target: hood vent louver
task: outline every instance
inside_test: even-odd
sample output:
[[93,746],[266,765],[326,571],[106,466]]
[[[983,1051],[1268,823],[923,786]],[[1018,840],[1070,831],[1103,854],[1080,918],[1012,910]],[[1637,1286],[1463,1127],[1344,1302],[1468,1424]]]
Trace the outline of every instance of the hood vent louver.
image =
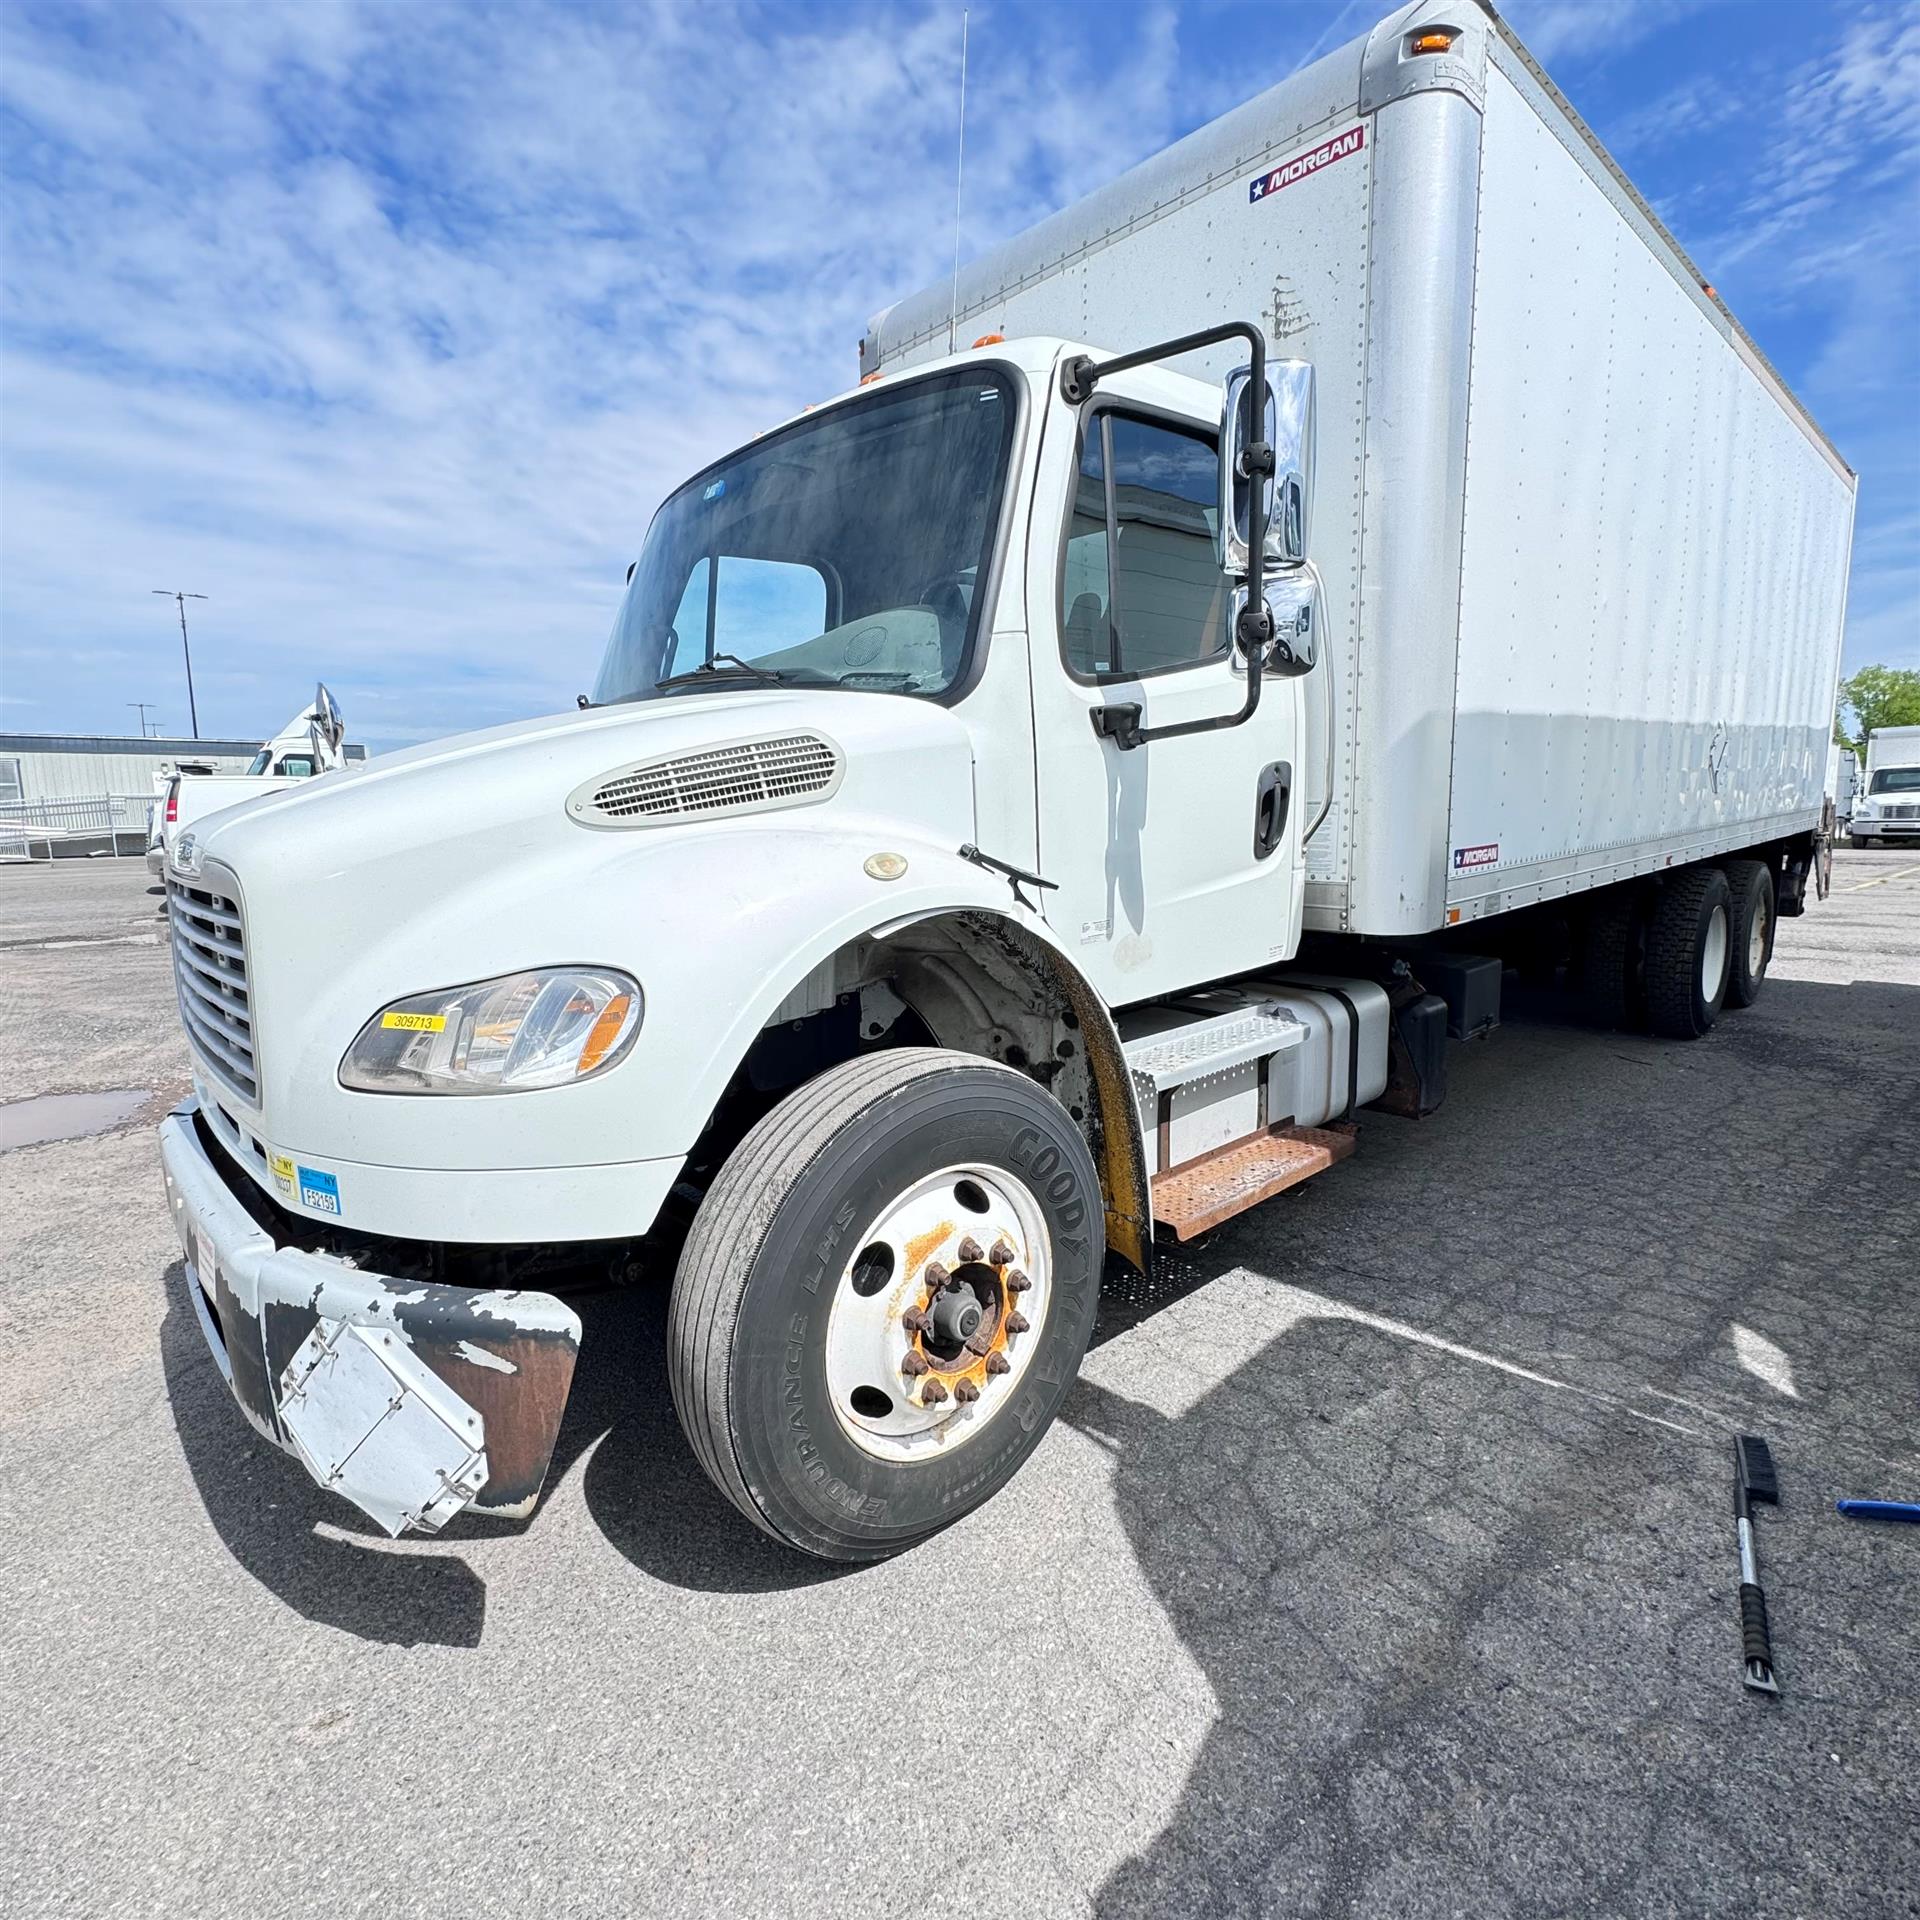
[[613,829],[671,825],[816,803],[829,797],[840,783],[844,759],[835,744],[814,733],[792,733],[740,741],[638,761],[600,775],[578,787],[566,802],[569,815],[583,824]]

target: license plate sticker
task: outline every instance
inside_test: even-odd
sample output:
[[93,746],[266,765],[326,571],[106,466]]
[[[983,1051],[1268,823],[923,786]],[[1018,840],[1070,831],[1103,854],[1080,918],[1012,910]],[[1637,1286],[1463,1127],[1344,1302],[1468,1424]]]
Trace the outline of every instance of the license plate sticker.
[[214,1296],[217,1263],[211,1242],[199,1227],[195,1226],[192,1233],[193,1249],[193,1262],[198,1281],[210,1298]]
[[338,1217],[342,1211],[337,1177],[331,1173],[299,1165],[297,1172],[300,1204],[304,1207]]
[[289,1156],[277,1153],[269,1153],[269,1164],[272,1177],[279,1191],[290,1200],[294,1196],[295,1164]]

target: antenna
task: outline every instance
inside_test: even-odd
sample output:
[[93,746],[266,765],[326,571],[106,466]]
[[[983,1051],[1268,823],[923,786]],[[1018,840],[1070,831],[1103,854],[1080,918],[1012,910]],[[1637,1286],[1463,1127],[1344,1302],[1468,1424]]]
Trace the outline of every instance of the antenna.
[[965,127],[969,10],[963,10],[958,143],[957,147],[953,263],[950,303],[949,332],[949,353],[953,353],[957,318],[958,277],[960,266],[962,193],[964,174],[964,133]]
[[[140,737],[144,739],[149,737],[149,728],[146,718],[146,714],[150,706],[156,703],[133,701],[124,704],[139,710]],[[158,733],[157,722],[152,731]]]

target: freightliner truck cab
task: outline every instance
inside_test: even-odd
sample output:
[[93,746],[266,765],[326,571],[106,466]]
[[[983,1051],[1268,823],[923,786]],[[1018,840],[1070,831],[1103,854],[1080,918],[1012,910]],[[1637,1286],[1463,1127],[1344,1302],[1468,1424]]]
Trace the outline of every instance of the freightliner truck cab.
[[[656,1267],[683,1232],[671,1307],[670,1390],[705,1470],[753,1522],[807,1552],[853,1560],[891,1553],[984,1501],[1032,1451],[1076,1375],[1107,1255],[1146,1265],[1155,1233],[1196,1233],[1348,1152],[1351,1114],[1388,1084],[1390,997],[1379,983],[1282,974],[1300,943],[1305,842],[1328,791],[1310,513],[1311,369],[1268,362],[1252,327],[1228,327],[1115,360],[1054,338],[997,342],[855,389],[714,463],[661,506],[630,576],[593,694],[578,711],[433,744],[215,819],[168,877],[179,1005],[193,1052],[195,1096],[163,1125],[164,1173],[204,1334],[249,1420],[391,1530],[436,1528],[465,1507],[524,1515],[538,1499],[582,1332],[568,1285]],[[1177,371],[1186,352],[1227,342],[1248,360],[1224,388]]]

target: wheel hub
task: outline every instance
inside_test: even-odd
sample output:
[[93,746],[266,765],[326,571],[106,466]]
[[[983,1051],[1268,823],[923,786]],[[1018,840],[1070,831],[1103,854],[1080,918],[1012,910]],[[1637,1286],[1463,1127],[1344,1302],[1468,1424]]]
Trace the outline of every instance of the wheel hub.
[[982,1430],[1007,1406],[1035,1348],[1030,1329],[1044,1314],[1052,1262],[1045,1219],[1031,1190],[1004,1170],[962,1166],[929,1175],[891,1201],[866,1227],[839,1278],[827,1321],[827,1387],[840,1425],[861,1448],[891,1459],[930,1458]]

